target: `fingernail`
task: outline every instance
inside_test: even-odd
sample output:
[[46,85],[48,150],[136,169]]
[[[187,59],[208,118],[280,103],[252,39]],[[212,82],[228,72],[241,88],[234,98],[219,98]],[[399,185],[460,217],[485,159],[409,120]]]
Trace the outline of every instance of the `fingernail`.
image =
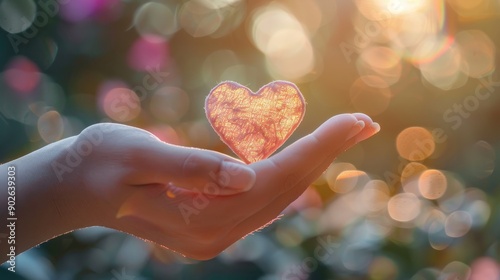
[[243,164],[240,164],[227,161],[223,161],[220,176],[227,176],[227,184],[224,185],[229,189],[233,189],[238,192],[244,192],[250,190],[253,186],[255,182],[256,178],[256,174],[252,169]]
[[381,128],[379,124],[375,122],[371,124],[372,129],[375,130],[374,134],[379,132]]
[[347,137],[347,141],[348,140],[355,136],[361,132],[365,126],[365,123],[366,122],[358,120],[353,126]]

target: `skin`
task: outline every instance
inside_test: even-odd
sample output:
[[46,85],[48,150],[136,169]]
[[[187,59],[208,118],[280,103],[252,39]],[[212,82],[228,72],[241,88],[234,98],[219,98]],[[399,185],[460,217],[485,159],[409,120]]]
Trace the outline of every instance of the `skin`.
[[[16,171],[16,254],[57,236],[74,230],[91,226],[102,226],[116,229],[158,244],[194,259],[205,260],[216,256],[226,248],[248,234],[269,224],[321,174],[337,156],[354,145],[372,136],[381,128],[363,113],[337,115],[329,119],[310,134],[298,140],[270,158],[247,165],[232,157],[213,151],[177,146],[162,142],[148,132],[137,128],[116,124],[99,124],[88,127],[77,136],[61,140],[20,158],[0,166],[0,182],[7,182],[8,166],[16,166]],[[7,221],[7,191],[3,187],[0,196],[0,221]],[[79,162],[70,166],[65,163],[71,151],[79,151],[84,154]],[[0,253],[2,261],[6,261],[10,246],[3,238],[0,243]],[[66,169],[54,169],[54,163],[66,164]],[[95,143],[90,146],[83,145],[91,142],[93,138]]]

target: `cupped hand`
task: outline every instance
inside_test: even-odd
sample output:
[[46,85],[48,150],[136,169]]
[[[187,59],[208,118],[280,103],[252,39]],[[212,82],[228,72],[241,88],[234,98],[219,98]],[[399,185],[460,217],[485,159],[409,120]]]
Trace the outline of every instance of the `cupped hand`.
[[248,165],[226,155],[212,151],[176,146],[162,142],[144,130],[116,124],[98,124],[85,129],[75,140],[74,145],[87,139],[97,139],[92,152],[82,162],[82,173],[78,179],[86,194],[81,196],[79,203],[83,209],[81,215],[91,216],[94,224],[117,229],[158,244],[194,259],[210,259],[241,238],[273,221],[292,202],[322,173],[337,156],[354,145],[376,134],[380,127],[365,114],[339,114],[329,119],[312,133],[298,140],[270,158]]

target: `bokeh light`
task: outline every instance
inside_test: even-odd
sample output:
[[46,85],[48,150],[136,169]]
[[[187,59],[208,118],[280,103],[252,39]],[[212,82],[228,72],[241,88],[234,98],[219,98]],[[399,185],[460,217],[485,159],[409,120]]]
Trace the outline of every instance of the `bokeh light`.
[[496,152],[494,148],[486,141],[480,140],[473,144],[469,151],[467,155],[467,165],[470,170],[470,174],[480,179],[484,179],[492,175],[495,169]]
[[189,108],[189,97],[186,92],[179,88],[173,87],[162,87],[153,93],[150,100],[150,111],[158,120],[169,123],[174,123],[179,121],[186,113]]
[[434,250],[441,251],[446,250],[451,244],[453,240],[453,239],[446,234],[444,221],[440,220],[434,220],[430,225],[428,231],[428,241],[430,245]]
[[409,181],[417,179],[420,174],[428,169],[426,166],[418,162],[410,162],[406,164],[401,173],[400,179],[403,186],[410,182]]
[[388,257],[384,256],[378,256],[372,261],[370,265],[369,274],[372,279],[396,279],[398,276],[398,267],[394,261]]
[[371,212],[377,212],[383,210],[386,206],[390,198],[390,191],[385,181],[379,180],[370,180],[363,188],[360,194],[361,205]]
[[29,0],[21,1],[17,0],[7,0],[0,2],[0,27],[9,33],[14,34],[19,33],[25,31],[32,26],[33,22],[35,19],[37,12],[37,8],[34,0]]
[[[419,64],[419,67],[422,74],[422,78],[431,85],[443,90],[449,90],[461,87],[467,83],[469,74],[468,69],[463,68],[464,62],[463,56],[457,47],[453,45],[433,60]],[[466,69],[466,72],[462,71]]]
[[494,44],[488,36],[483,32],[479,30],[465,30],[458,33],[455,38],[463,58],[463,62],[462,71],[468,73],[469,76],[473,78],[480,78],[492,73],[495,69],[495,54],[496,52]]
[[4,77],[5,81],[10,88],[15,91],[23,95],[27,94],[33,91],[40,83],[41,75],[38,68],[36,64],[24,57],[16,57],[11,60],[6,69],[4,73]]
[[325,178],[327,183],[332,190],[333,190],[337,187],[335,185],[338,177],[341,173],[349,171],[355,171],[356,169],[354,165],[350,163],[338,162],[331,164],[325,172]]
[[470,278],[471,280],[492,279],[498,279],[500,276],[500,267],[497,261],[490,257],[480,257],[473,262],[471,266],[471,273]]
[[184,123],[183,129],[184,129],[186,135],[189,140],[189,145],[196,147],[210,149],[214,149],[217,145],[221,143],[221,140],[213,130],[207,120],[203,119],[204,120],[197,120],[188,123]]
[[401,58],[392,48],[377,46],[371,46],[363,51],[359,57],[357,63],[358,71],[361,77],[368,77],[375,76],[383,80],[384,83],[380,82],[378,83],[371,80],[375,79],[366,78],[362,80],[370,86],[375,87],[388,87],[398,82],[400,78],[402,70]]
[[439,198],[437,200],[439,207],[446,213],[450,213],[454,211],[459,209],[463,204],[465,199],[465,187],[462,180],[455,175],[454,174],[444,173],[446,177],[447,185],[446,192]]
[[457,261],[453,261],[445,266],[441,272],[439,278],[446,279],[469,279],[471,272],[471,270],[469,266],[461,262]]
[[105,114],[113,120],[120,122],[129,122],[138,116],[142,110],[139,98],[132,90],[126,87],[120,82],[109,82],[101,86],[100,102],[99,104]]
[[101,5],[106,1],[96,0],[71,0],[64,4],[66,5],[60,5],[61,12],[61,16],[67,21],[72,22],[80,22],[85,20],[94,15],[98,10],[100,5]]
[[47,143],[51,143],[61,139],[64,131],[63,124],[63,120],[60,114],[56,111],[52,110],[45,113],[39,117],[37,126],[39,134],[43,140]]
[[398,152],[401,157],[411,161],[421,161],[431,156],[435,149],[435,143],[432,134],[426,129],[422,127],[410,127],[405,129],[399,133],[396,139],[396,147]]
[[177,20],[176,11],[177,7],[169,2],[168,4],[153,2],[144,3],[139,9],[136,10],[134,17],[134,26],[139,33],[144,36],[147,35],[151,35],[168,37],[174,34],[179,28]]
[[451,237],[460,237],[466,234],[470,230],[472,223],[472,219],[469,213],[462,211],[455,211],[448,216],[445,222],[445,230],[447,235]]
[[416,218],[420,214],[421,208],[421,203],[417,196],[413,194],[409,193],[401,193],[391,197],[387,205],[388,211],[392,219],[399,222],[408,222]]
[[251,37],[256,47],[266,55],[266,62],[271,75],[278,79],[298,80],[312,71],[315,65],[315,59],[314,50],[304,28],[294,15],[289,12],[282,6],[275,3],[255,12],[252,17]]
[[215,32],[220,26],[222,22],[222,17],[217,9],[216,5],[207,1],[202,1],[192,0],[184,3],[181,7],[179,11],[179,18],[180,24],[185,31],[194,37],[201,37],[209,35]]
[[354,189],[358,184],[358,182],[362,184],[364,183],[360,182],[361,181],[366,181],[367,180],[367,176],[365,172],[357,170],[345,170],[347,171],[343,171],[338,175],[332,188],[334,192],[341,193],[345,193],[350,191]]
[[240,61],[237,56],[232,50],[225,49],[215,51],[209,54],[205,59],[202,66],[202,70],[203,80],[208,83],[215,80],[220,81],[226,80],[224,76],[225,72],[232,67],[240,65]]
[[431,170],[426,170],[420,175],[418,184],[420,192],[423,197],[427,199],[437,199],[441,197],[445,193],[447,186],[447,180],[445,176],[442,172],[438,170],[430,169]]
[[178,19],[182,28],[193,37],[202,37],[211,35],[217,37],[222,36],[230,32],[236,28],[241,24],[245,10],[245,2],[238,0],[219,0],[215,1],[201,0],[190,0],[183,3],[178,12]]
[[159,68],[164,68],[168,63],[169,55],[169,51],[167,42],[160,37],[152,35],[147,35],[139,38],[134,42],[129,51],[128,56],[128,63],[131,68],[136,70],[143,71],[153,71]]

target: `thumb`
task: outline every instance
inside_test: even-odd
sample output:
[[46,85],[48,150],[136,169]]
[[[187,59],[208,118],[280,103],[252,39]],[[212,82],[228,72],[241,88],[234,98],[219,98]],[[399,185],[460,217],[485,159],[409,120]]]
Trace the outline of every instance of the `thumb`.
[[212,151],[194,148],[184,147],[159,142],[162,146],[148,156],[148,163],[155,167],[155,177],[160,176],[162,183],[172,185],[176,187],[206,193],[213,195],[230,195],[245,192],[252,188],[255,182],[256,176],[255,172],[244,163],[226,155]]

